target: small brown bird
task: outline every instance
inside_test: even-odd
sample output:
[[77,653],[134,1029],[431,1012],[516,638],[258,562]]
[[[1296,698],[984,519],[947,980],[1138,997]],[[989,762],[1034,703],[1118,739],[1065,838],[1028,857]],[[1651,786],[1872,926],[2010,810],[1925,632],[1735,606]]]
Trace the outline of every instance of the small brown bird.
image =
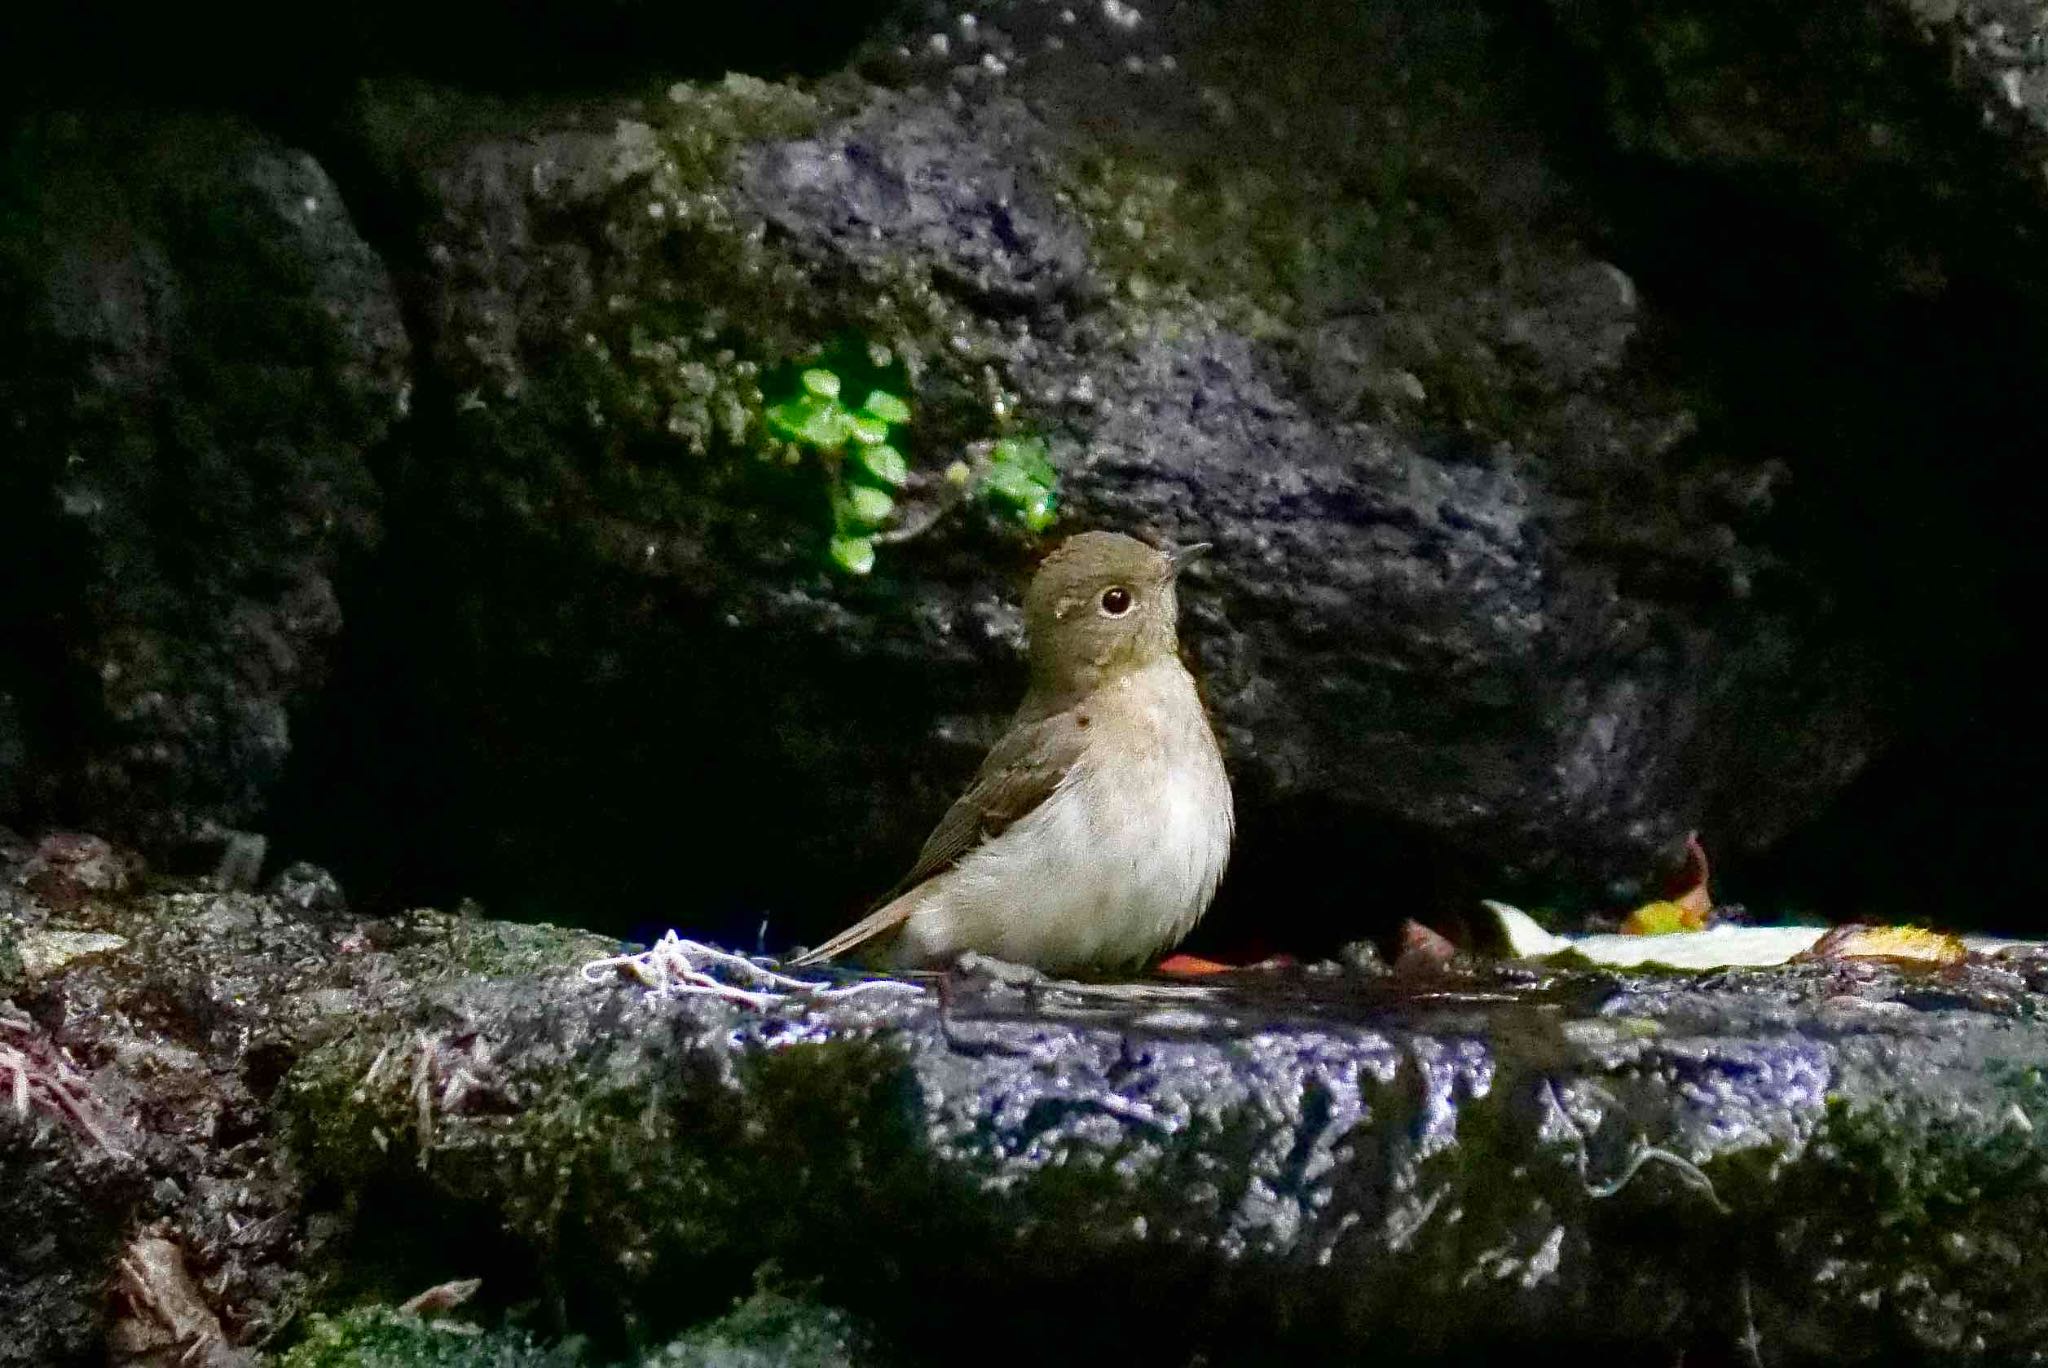
[[1227,862],[1235,824],[1229,781],[1193,681],[1177,655],[1177,574],[1205,545],[1163,553],[1121,533],[1087,532],[1069,538],[1040,566],[1026,597],[1031,682],[1021,707],[967,790],[942,819],[898,893],[867,917],[795,962],[812,965],[858,950],[875,962],[896,967],[939,966],[970,950],[1054,972],[1135,967],[1180,941],[1209,906]]

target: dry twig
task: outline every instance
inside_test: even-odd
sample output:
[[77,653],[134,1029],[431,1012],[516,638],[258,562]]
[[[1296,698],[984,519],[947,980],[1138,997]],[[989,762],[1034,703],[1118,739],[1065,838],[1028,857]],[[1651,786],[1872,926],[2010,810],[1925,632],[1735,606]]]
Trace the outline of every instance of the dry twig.
[[86,1081],[55,1046],[39,1037],[28,1018],[0,1011],[0,1092],[10,1100],[16,1116],[25,1119],[33,1108],[71,1127],[113,1158],[125,1158],[125,1152],[111,1140],[101,1121],[99,1104]]

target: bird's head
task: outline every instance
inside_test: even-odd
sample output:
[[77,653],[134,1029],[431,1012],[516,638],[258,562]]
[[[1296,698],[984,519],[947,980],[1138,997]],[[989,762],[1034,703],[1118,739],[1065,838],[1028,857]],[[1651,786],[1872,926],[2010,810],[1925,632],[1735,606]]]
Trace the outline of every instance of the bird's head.
[[1034,691],[1058,697],[1080,696],[1126,673],[1174,656],[1177,649],[1177,577],[1183,567],[1209,548],[1203,543],[1163,552],[1122,533],[1091,531],[1070,536],[1041,563],[1026,597],[1026,619]]

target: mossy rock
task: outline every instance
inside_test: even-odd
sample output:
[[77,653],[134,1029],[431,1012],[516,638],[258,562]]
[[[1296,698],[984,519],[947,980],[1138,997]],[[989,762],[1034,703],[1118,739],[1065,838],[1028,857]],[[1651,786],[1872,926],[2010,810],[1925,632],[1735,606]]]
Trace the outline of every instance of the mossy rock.
[[859,1368],[880,1363],[861,1331],[846,1314],[835,1309],[763,1291],[748,1298],[732,1310],[657,1347],[644,1350],[623,1361],[600,1354],[579,1338],[548,1345],[527,1332],[508,1328],[485,1329],[459,1321],[433,1321],[387,1308],[366,1308],[339,1314],[310,1316],[297,1343],[276,1358],[276,1368],[607,1368]]
[[310,1316],[300,1340],[276,1359],[276,1368],[591,1368],[590,1361],[575,1347],[546,1347],[529,1335],[515,1330],[481,1330],[463,1323],[430,1322],[414,1315],[377,1307],[336,1315]]

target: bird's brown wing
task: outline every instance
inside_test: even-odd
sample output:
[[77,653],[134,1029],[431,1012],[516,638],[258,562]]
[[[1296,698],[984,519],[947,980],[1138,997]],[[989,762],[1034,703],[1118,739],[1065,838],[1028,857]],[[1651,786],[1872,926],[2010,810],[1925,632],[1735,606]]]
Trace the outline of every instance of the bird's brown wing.
[[897,927],[908,917],[916,902],[908,893],[946,869],[981,841],[994,837],[1039,806],[1059,787],[1083,749],[1086,723],[1073,712],[1059,712],[1028,723],[1015,724],[985,759],[973,783],[946,813],[925,844],[912,871],[893,888],[877,911],[792,962],[800,967],[825,962]]

